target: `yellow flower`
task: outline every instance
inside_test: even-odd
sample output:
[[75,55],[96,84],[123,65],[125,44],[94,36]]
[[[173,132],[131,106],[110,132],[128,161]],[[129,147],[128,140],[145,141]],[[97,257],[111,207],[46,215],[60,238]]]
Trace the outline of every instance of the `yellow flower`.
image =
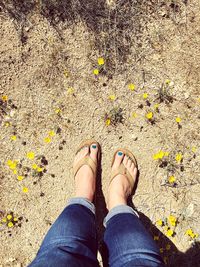
[[23,192],[26,193],[28,192],[28,188],[27,187],[23,187]]
[[5,223],[7,222],[7,218],[2,218],[2,222]]
[[99,74],[99,70],[98,69],[94,69],[93,72],[94,75],[98,75]]
[[39,167],[37,167],[37,171],[40,172],[44,171],[43,170],[43,168]]
[[154,236],[154,240],[156,241],[159,240],[159,236]]
[[17,170],[15,168],[13,171],[13,174],[17,174]]
[[168,229],[166,233],[167,236],[170,237],[174,235],[174,231],[172,229]]
[[15,135],[11,136],[11,140],[16,141],[17,137],[18,136]]
[[158,159],[162,159],[165,155],[166,152],[165,152],[161,150],[159,152],[153,155],[153,159],[157,160]]
[[50,131],[48,132],[50,133],[48,133],[50,137],[51,137],[55,136],[55,132],[52,130]]
[[36,157],[35,156],[34,152],[30,151],[31,152],[28,152],[26,156],[27,156],[28,159],[32,160]]
[[8,159],[7,164],[10,168],[10,169],[15,170],[17,165],[17,161],[13,161],[9,160]]
[[168,217],[169,224],[173,225],[171,226],[176,226],[177,220],[177,218],[175,216],[171,215]]
[[32,165],[32,169],[36,170],[38,167],[39,166],[35,163],[33,164]]
[[187,235],[194,239],[195,238],[199,237],[198,236],[198,234],[195,234],[191,228],[189,229],[187,229],[185,233]]
[[7,163],[8,167],[9,166],[13,163],[11,160],[8,160]]
[[137,113],[133,112],[132,114],[132,118],[137,118],[138,117]]
[[190,236],[192,233],[193,235],[193,233],[192,229],[187,229],[185,233],[185,234]]
[[181,118],[180,117],[176,117],[176,122],[179,123],[181,122]]
[[8,214],[7,217],[8,220],[11,220],[12,219],[12,215],[10,214]]
[[74,88],[71,87],[67,89],[67,93],[69,94],[73,94],[74,92]]
[[147,99],[148,98],[148,94],[146,93],[144,93],[143,96],[144,99]]
[[174,176],[170,176],[168,179],[168,182],[172,184],[173,183],[177,180],[176,179]]
[[12,222],[9,222],[8,225],[9,228],[12,228],[14,226]]
[[166,250],[170,250],[171,246],[172,245],[168,244],[166,246]]
[[11,123],[9,122],[5,122],[5,127],[7,127],[11,126]]
[[156,224],[159,226],[163,226],[163,221],[160,219],[156,221]]
[[109,126],[111,123],[111,119],[108,118],[105,123],[106,123],[106,126]]
[[99,59],[98,57],[98,64],[100,65],[104,65],[105,61],[104,63],[104,58],[100,57]]
[[193,150],[191,151],[195,153],[197,150],[197,149],[194,145],[191,150]]
[[165,82],[167,85],[170,84],[171,81],[168,79],[167,78]]
[[159,159],[158,154],[159,153],[157,153],[153,155],[153,159],[155,160]]
[[56,110],[55,108],[55,113],[58,114],[62,111],[60,110],[62,109],[58,108]]
[[14,164],[10,165],[10,169],[14,170],[15,168],[16,170],[17,162],[13,162],[13,163]]
[[50,137],[46,137],[45,139],[44,137],[44,142],[46,143],[50,143],[51,142],[51,138]]
[[171,228],[167,225],[165,225],[164,228],[165,231],[167,231]]
[[150,120],[151,119],[153,118],[153,114],[154,113],[150,112],[146,114],[146,118]]
[[21,181],[25,178],[23,176],[19,176],[16,178],[20,181]]
[[5,102],[7,102],[8,98],[7,95],[3,95],[2,97],[2,101]]
[[116,96],[114,95],[110,95],[109,98],[112,102],[113,101],[116,99]]
[[131,82],[128,86],[128,88],[132,91],[136,90],[135,89],[135,85],[132,83]]
[[163,254],[164,249],[162,248],[159,249],[161,254],[162,252]]
[[181,153],[177,153],[175,158],[177,162],[180,162],[181,161],[183,157]]
[[154,110],[155,108],[156,110],[159,108],[159,104],[155,104],[154,106]]
[[14,220],[16,223],[18,220],[18,218],[14,217],[13,221]]
[[63,73],[65,77],[68,77],[68,71],[65,69]]

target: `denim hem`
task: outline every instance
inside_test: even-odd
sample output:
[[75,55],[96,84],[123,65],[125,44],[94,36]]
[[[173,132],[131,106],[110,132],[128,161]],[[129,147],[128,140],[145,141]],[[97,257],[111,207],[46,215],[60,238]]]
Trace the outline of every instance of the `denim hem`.
[[105,227],[106,227],[109,220],[114,216],[118,214],[127,213],[133,214],[134,215],[138,217],[139,219],[139,214],[132,208],[126,205],[119,205],[110,210],[106,217],[105,218],[103,223]]
[[[126,266],[131,267],[129,266],[140,267],[163,267],[165,266],[162,258],[159,252],[154,251],[150,249],[143,249],[139,248],[137,249],[133,249],[126,251],[127,252],[123,255],[123,259],[119,254],[115,259],[115,261],[110,264],[113,266]],[[130,262],[131,264],[131,265],[129,264]]]
[[72,197],[74,198],[70,198],[68,202],[68,205],[79,204],[84,206],[90,210],[94,215],[95,213],[95,207],[93,203],[86,198],[80,197]]

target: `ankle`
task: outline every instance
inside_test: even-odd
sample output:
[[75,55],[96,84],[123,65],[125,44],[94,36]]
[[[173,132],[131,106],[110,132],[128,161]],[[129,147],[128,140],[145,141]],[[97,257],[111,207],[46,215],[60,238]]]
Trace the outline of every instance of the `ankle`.
[[92,202],[94,197],[95,191],[95,182],[94,182],[92,178],[92,180],[88,179],[82,179],[82,181],[76,184],[75,198],[76,197],[80,197],[85,198]]
[[127,205],[127,199],[128,197],[124,194],[119,193],[115,193],[111,192],[113,193],[109,193],[107,204],[107,208],[109,211],[115,207],[121,205]]
[[90,188],[86,187],[85,187],[81,186],[83,187],[78,187],[76,188],[75,197],[78,197],[85,198],[92,202],[94,198],[94,194],[95,190],[92,186]]
[[94,196],[93,194],[83,193],[85,192],[78,192],[78,190],[75,194],[75,197],[82,198],[84,198],[90,201],[91,202],[93,202]]

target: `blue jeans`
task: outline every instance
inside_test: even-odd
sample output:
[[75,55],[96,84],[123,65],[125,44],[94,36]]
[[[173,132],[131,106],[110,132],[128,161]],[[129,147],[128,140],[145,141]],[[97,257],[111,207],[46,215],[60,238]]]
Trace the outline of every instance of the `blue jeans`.
[[[84,198],[71,198],[69,204],[64,210],[52,226],[45,237],[36,257],[28,267],[98,267],[99,265],[97,259],[97,240],[95,222],[95,209],[93,204]],[[114,267],[131,267],[135,266],[160,267],[165,266],[160,255],[159,250],[155,242],[140,221],[136,212],[131,208],[125,205],[121,205],[114,208],[109,212],[104,221],[106,228],[104,236],[104,241],[108,251],[109,257],[109,266]]]

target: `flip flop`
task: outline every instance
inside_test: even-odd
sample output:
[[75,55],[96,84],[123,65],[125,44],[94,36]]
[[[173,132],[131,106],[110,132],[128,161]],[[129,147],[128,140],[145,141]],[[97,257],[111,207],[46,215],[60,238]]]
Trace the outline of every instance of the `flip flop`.
[[[88,154],[78,162],[77,163],[73,170],[74,172],[74,177],[75,177],[80,168],[84,165],[88,165],[91,169],[94,175],[96,176],[97,168],[97,163],[93,161],[89,154]],[[92,139],[88,139],[90,140],[86,140],[81,143],[78,148],[76,154],[84,147],[89,146],[89,148],[92,144],[96,144],[98,148],[97,161],[100,159],[100,147],[99,143],[96,140]]]
[[[131,188],[131,193],[134,187],[135,181],[135,180],[133,176],[132,176],[128,170],[124,165],[123,162],[122,162],[117,169],[116,169],[111,172],[111,175],[110,184],[114,178],[119,174],[124,175],[126,176],[130,184]],[[130,158],[134,163],[137,168],[137,162],[135,156],[127,149],[120,148],[116,150],[113,157],[111,166],[112,168],[115,158],[115,157],[118,152],[122,152],[122,153]]]

